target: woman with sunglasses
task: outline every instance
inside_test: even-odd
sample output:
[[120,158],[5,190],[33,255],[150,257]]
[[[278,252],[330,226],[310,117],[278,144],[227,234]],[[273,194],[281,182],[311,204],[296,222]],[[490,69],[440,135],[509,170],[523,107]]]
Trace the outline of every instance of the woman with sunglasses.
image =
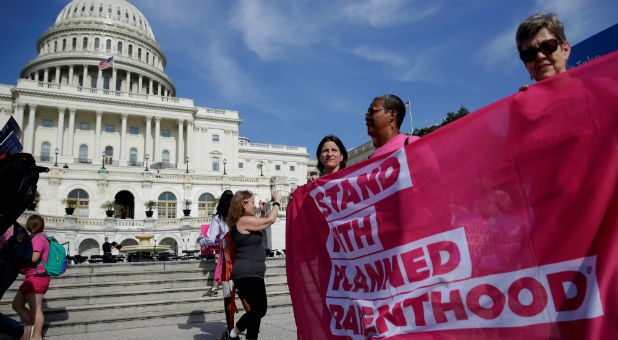
[[232,272],[232,279],[243,304],[247,307],[247,311],[238,321],[233,329],[225,335],[229,339],[238,339],[239,333],[247,329],[246,339],[257,339],[262,317],[266,314],[267,302],[264,279],[266,268],[265,259],[266,255],[261,232],[269,227],[275,222],[280,205],[278,191],[272,191],[273,207],[265,218],[266,202],[260,202],[261,217],[255,217],[255,207],[254,196],[251,192],[244,190],[235,193],[232,199],[227,217],[227,223],[231,230],[236,249],[236,256]]
[[516,34],[516,41],[521,60],[522,60],[532,79],[539,81],[563,72],[567,71],[567,61],[570,55],[571,47],[565,36],[563,24],[558,20],[554,14],[537,14],[528,18],[520,24]]
[[406,110],[404,104],[400,98],[391,94],[387,94],[375,98],[369,107],[365,117],[368,135],[372,138],[373,144],[376,149],[370,157],[371,158],[390,153],[420,138],[416,136],[408,136],[400,133],[399,130],[404,119]]

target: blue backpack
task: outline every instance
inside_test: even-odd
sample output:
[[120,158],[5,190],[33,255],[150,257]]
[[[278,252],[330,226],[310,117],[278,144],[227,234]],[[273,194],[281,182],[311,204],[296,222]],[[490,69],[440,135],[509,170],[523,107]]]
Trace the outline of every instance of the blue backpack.
[[[52,276],[58,276],[62,274],[66,271],[68,265],[68,261],[66,258],[66,251],[64,247],[52,236],[48,236],[44,234],[39,234],[46,238],[49,242],[49,250],[48,259],[47,263],[43,262],[41,257],[41,261],[43,265],[46,270],[47,275]],[[37,274],[38,272],[38,264],[37,266]]]

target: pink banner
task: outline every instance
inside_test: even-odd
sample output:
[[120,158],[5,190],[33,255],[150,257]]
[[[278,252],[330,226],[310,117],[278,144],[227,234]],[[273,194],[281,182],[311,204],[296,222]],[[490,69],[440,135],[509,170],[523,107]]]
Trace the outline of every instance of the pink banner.
[[392,339],[527,339],[556,338],[617,339],[618,333],[618,56],[617,52],[528,88],[479,110],[391,154],[363,162],[296,189],[287,210],[287,274],[299,339],[387,338]]

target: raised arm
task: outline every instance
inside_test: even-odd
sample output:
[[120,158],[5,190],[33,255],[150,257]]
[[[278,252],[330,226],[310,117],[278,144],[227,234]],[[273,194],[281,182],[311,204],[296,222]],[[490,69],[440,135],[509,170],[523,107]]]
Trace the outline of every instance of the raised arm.
[[239,232],[244,233],[254,231],[260,231],[265,229],[272,225],[275,221],[277,216],[280,204],[279,201],[279,191],[272,191],[272,197],[274,201],[272,209],[266,217],[244,216],[239,219],[237,223],[237,228]]

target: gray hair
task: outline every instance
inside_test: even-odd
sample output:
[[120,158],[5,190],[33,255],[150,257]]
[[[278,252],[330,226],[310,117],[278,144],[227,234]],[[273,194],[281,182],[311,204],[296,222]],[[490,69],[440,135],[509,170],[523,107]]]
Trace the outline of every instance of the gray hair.
[[400,128],[402,124],[405,117],[406,111],[405,106],[402,100],[398,96],[391,94],[386,94],[381,96],[374,98],[374,100],[380,99],[383,100],[383,104],[384,108],[391,110],[395,110],[397,113],[397,127]]
[[564,32],[564,27],[561,21],[558,20],[555,13],[543,14],[539,13],[528,18],[519,25],[516,35],[516,41],[518,50],[520,50],[523,42],[528,39],[536,35],[542,28],[546,28],[559,39],[565,42],[566,40],[566,36]]

